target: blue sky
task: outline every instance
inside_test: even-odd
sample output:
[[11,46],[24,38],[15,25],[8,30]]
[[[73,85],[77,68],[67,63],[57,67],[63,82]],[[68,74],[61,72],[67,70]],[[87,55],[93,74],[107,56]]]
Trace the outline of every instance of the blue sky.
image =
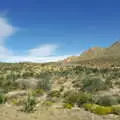
[[39,62],[43,62],[54,61],[63,59],[68,56],[75,55],[79,55],[82,51],[94,46],[98,46],[105,47],[110,45],[114,42],[120,39],[120,1],[118,0],[19,0],[21,1],[15,0],[2,0],[0,4],[0,61],[12,62],[27,61]]

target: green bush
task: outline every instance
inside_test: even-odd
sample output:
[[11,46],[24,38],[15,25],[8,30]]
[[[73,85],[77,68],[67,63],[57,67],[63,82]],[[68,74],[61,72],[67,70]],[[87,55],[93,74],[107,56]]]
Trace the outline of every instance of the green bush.
[[112,113],[112,108],[110,107],[97,106],[93,111],[94,111],[94,113],[101,115],[106,115]]
[[63,107],[68,109],[72,109],[73,105],[73,104],[68,103],[64,103],[63,106]]
[[26,101],[24,102],[24,106],[23,110],[24,112],[28,112],[28,113],[33,111],[35,107],[36,103],[36,99],[32,96],[28,96]]
[[87,110],[95,113],[101,115],[106,115],[112,113],[112,108],[111,107],[107,107],[101,106],[94,104],[83,104],[83,107]]
[[73,87],[77,88],[81,88],[82,86],[82,81],[80,79],[76,79],[76,80],[72,82],[73,86]]
[[111,96],[102,96],[102,98],[101,96],[97,102],[97,104],[104,106],[110,106],[118,104],[117,103],[117,99],[115,97]]
[[117,99],[118,104],[120,104],[120,96],[116,96],[116,101]]
[[68,103],[73,105],[73,104],[77,103],[78,99],[78,97],[77,93],[72,91],[69,91],[65,93],[64,96],[64,103]]
[[44,94],[44,90],[42,89],[35,89],[37,90],[33,90],[32,93],[33,96],[40,96]]
[[7,98],[2,94],[0,94],[0,104],[4,104],[6,102]]
[[47,95],[50,97],[60,97],[60,91],[54,90],[52,91]]
[[104,81],[103,81],[99,78],[86,78],[82,80],[82,89],[89,92],[96,92],[97,91],[106,89],[106,87]]
[[47,107],[49,107],[53,105],[53,102],[48,100],[47,100],[43,102],[43,105]]
[[117,106],[112,106],[112,113],[115,114],[120,115],[120,106],[115,105]]
[[72,104],[72,105],[76,104],[80,107],[82,104],[87,103],[91,103],[92,101],[92,95],[88,93],[84,92],[74,92],[70,91],[64,94],[65,99],[64,102],[67,103]]
[[50,78],[44,77],[46,78],[41,78],[38,83],[38,88],[42,89],[46,91],[47,91],[51,89],[51,85],[53,85],[51,83]]
[[62,92],[64,91],[64,86],[62,86],[59,91]]
[[24,103],[24,99],[17,98],[13,98],[12,100],[12,104],[13,104],[17,106],[23,105]]
[[87,103],[91,103],[92,101],[92,95],[88,93],[81,92],[79,93],[78,94],[77,101],[77,105],[80,107],[82,104]]
[[87,103],[83,104],[83,109],[84,107],[86,111],[87,110],[93,112],[96,107],[98,107],[98,105],[94,104],[90,104]]

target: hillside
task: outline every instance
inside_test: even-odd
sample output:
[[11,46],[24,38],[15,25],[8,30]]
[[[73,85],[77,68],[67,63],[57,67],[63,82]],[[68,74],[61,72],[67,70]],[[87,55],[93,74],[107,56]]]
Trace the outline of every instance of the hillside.
[[[57,62],[43,63],[44,64],[26,62],[22,63],[0,63],[0,108],[1,106],[0,113],[0,120],[27,120],[25,119],[34,120],[40,120],[38,119],[47,120],[93,120],[93,118],[97,120],[119,120],[120,118],[120,66],[119,68],[120,62],[120,57],[119,53],[120,47],[120,42],[117,42],[107,48],[103,48],[97,47],[90,49],[82,54],[81,56],[72,56],[68,58],[62,65],[61,62]],[[100,69],[96,68],[99,67]]]
[[120,64],[120,51],[119,53],[120,49],[120,41],[118,41],[114,43],[109,47],[105,48],[97,47],[91,48],[88,50],[83,52],[80,56],[74,57],[70,60],[69,59],[69,63],[74,64],[83,64],[88,65],[89,63],[94,66],[98,66],[102,65],[106,64],[105,65],[110,67],[110,66],[114,64],[114,65],[119,66]]

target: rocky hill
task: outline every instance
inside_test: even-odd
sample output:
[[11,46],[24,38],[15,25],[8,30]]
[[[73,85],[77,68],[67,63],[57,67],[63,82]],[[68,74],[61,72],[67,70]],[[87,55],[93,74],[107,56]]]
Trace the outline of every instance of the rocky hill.
[[74,64],[87,64],[92,62],[92,66],[93,64],[95,65],[99,65],[97,64],[101,65],[102,63],[102,66],[105,62],[105,64],[109,64],[110,67],[113,63],[114,64],[118,66],[120,64],[119,60],[120,62],[120,41],[118,41],[114,43],[109,47],[105,48],[97,47],[91,48],[88,50],[83,52],[80,56],[72,57],[72,59],[66,58],[68,59],[66,60],[70,59],[69,60],[68,62]]

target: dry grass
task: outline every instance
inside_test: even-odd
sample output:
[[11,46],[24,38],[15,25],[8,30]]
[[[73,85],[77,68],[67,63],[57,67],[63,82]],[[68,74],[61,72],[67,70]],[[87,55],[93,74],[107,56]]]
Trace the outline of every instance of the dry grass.
[[0,120],[93,120],[94,117],[94,120],[119,120],[115,117],[117,116],[98,116],[96,115],[83,110],[84,109],[76,109],[70,110],[56,109],[52,108],[48,109],[41,108],[37,111],[33,113],[24,113],[17,110],[18,108],[15,107],[2,105],[1,107],[0,105]]

